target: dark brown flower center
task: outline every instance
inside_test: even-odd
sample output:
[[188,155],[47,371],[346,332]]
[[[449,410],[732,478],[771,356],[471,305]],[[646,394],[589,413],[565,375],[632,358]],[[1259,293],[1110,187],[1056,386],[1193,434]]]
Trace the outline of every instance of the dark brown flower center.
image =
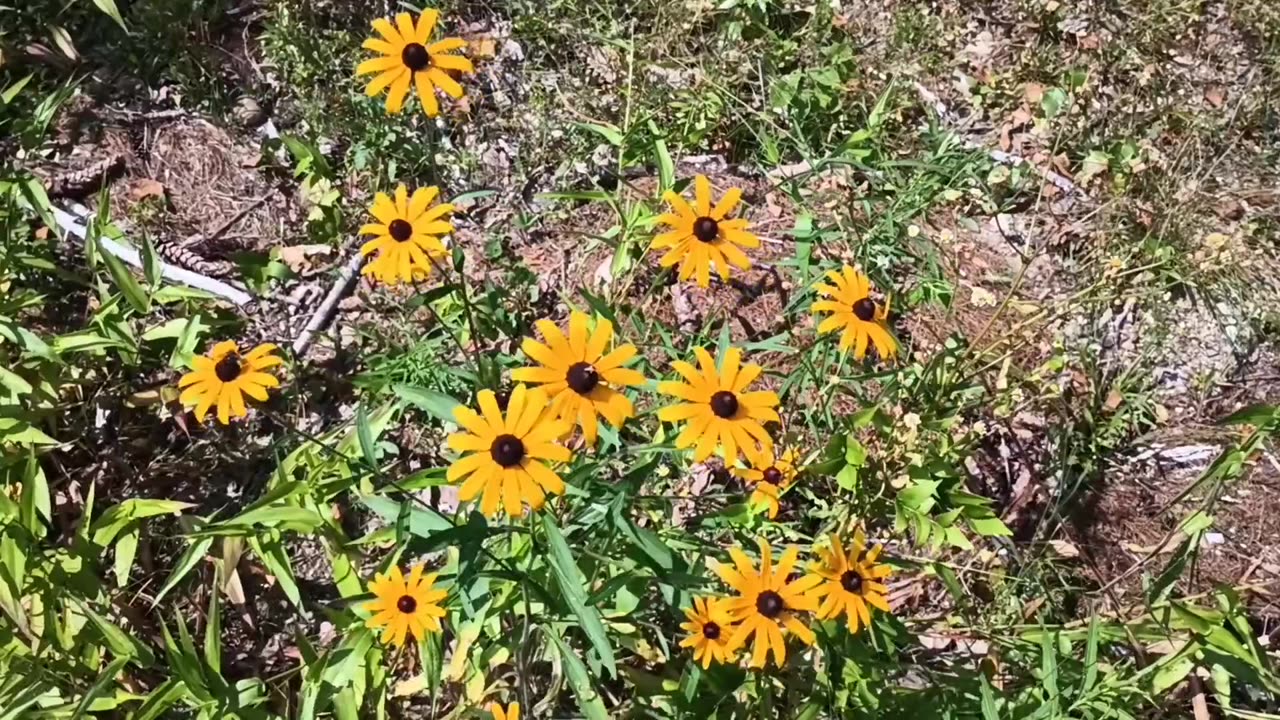
[[397,601],[396,606],[399,611],[406,614],[411,614],[417,609],[417,602],[414,597],[407,595],[402,595]]
[[580,395],[587,395],[596,387],[600,379],[599,373],[592,364],[585,362],[579,362],[569,367],[566,377],[566,381],[570,388]]
[[710,406],[714,414],[721,418],[732,418],[737,412],[739,408],[739,403],[735,393],[728,391],[718,391],[710,398]]
[[519,465],[525,454],[525,449],[521,440],[513,435],[509,434],[504,434],[497,437],[491,445],[491,456],[495,462],[505,468]]
[[406,67],[415,72],[423,71],[430,67],[431,63],[431,57],[426,48],[422,45],[418,43],[408,43],[401,52],[402,61]]
[[231,352],[221,358],[216,364],[214,370],[215,374],[220,381],[225,383],[233,381],[241,374],[242,368],[241,359],[238,353]]
[[776,592],[769,589],[758,594],[756,602],[756,608],[759,613],[767,618],[772,619],[776,618],[780,615],[784,608],[784,603],[782,597]]
[[850,570],[843,573],[840,579],[841,586],[849,593],[860,593],[863,585],[863,578],[859,573],[853,570]]
[[874,302],[868,298],[862,298],[854,303],[852,307],[852,311],[858,319],[867,322],[872,321],[875,315],[876,306]]
[[402,219],[396,219],[391,222],[388,227],[389,233],[393,239],[399,242],[404,242],[410,239],[413,229],[410,223]]
[[693,225],[693,233],[696,238],[701,241],[707,243],[715,241],[718,237],[719,230],[717,221],[710,217],[703,216],[696,219]]
[[702,630],[704,637],[710,640],[715,640],[719,638],[721,634],[721,628],[716,622],[707,622],[703,625]]
[[771,466],[763,471],[763,481],[776,485],[780,484],[783,478],[783,474],[777,467]]

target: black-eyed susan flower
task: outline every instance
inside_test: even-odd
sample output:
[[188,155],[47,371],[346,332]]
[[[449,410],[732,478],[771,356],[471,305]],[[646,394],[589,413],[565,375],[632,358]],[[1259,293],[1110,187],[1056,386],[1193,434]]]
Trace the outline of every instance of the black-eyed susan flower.
[[736,650],[754,636],[750,667],[764,667],[771,650],[776,666],[785,664],[786,654],[784,630],[797,636],[803,643],[811,645],[815,635],[795,613],[818,609],[818,597],[811,593],[822,580],[821,576],[806,573],[793,580],[790,576],[797,562],[798,550],[793,545],[787,548],[775,567],[772,560],[772,548],[766,540],[759,538],[760,568],[758,572],[740,548],[734,547],[729,550],[734,566],[715,562],[713,570],[739,594],[725,601],[728,612],[739,623],[730,639],[729,646]]
[[735,348],[726,349],[721,368],[717,368],[710,354],[704,348],[694,348],[701,371],[684,361],[674,361],[671,366],[688,382],[668,381],[659,383],[658,391],[686,401],[660,409],[657,417],[664,422],[686,422],[684,429],[676,438],[676,448],[694,447],[694,461],[701,462],[708,458],[718,446],[722,449],[726,464],[733,464],[740,450],[750,460],[756,457],[761,449],[772,449],[772,442],[762,423],[781,422],[775,408],[780,401],[773,391],[747,392],[747,388],[759,377],[763,369],[757,364],[741,365],[741,349]]
[[394,645],[401,645],[408,634],[420,642],[428,632],[438,633],[442,631],[441,619],[447,615],[440,603],[447,595],[446,591],[433,588],[437,573],[429,573],[424,578],[422,565],[415,565],[411,570],[409,576],[405,578],[398,567],[392,567],[388,573],[379,573],[369,584],[370,591],[375,595],[375,599],[366,603],[365,608],[373,614],[366,622],[367,628],[382,629],[381,640]]
[[369,211],[378,222],[366,224],[360,228],[360,234],[373,235],[374,239],[362,244],[361,251],[362,255],[377,254],[361,271],[389,285],[423,279],[429,275],[434,265],[448,254],[440,238],[453,232],[453,226],[446,218],[455,208],[448,203],[431,206],[440,193],[437,187],[418,188],[411,195],[402,183],[395,189],[395,200],[379,191]]
[[544,391],[519,384],[512,391],[507,404],[505,418],[494,393],[488,389],[478,392],[479,413],[464,407],[454,409],[454,418],[466,432],[449,435],[446,443],[454,451],[465,454],[449,466],[446,479],[454,483],[462,482],[458,498],[465,503],[480,496],[481,511],[487,516],[497,515],[500,506],[511,517],[522,515],[522,503],[536,511],[543,506],[546,494],[561,495],[565,488],[563,481],[546,463],[571,461],[571,452],[557,443],[557,439],[568,433],[572,427],[547,411],[549,402]]
[[887,329],[886,322],[889,312],[889,303],[880,305],[869,297],[870,284],[867,278],[853,267],[845,265],[841,271],[828,271],[827,276],[834,284],[817,283],[814,287],[819,294],[826,298],[815,301],[810,308],[814,314],[827,312],[832,314],[821,321],[817,328],[819,335],[841,329],[839,347],[843,352],[853,346],[855,359],[861,360],[865,355],[869,340],[882,359],[890,359],[896,354],[897,343]]
[[263,370],[284,363],[275,353],[277,346],[269,343],[259,345],[241,356],[236,341],[224,341],[215,345],[207,355],[192,357],[192,371],[183,375],[177,386],[184,389],[178,400],[185,406],[193,406],[197,421],[202,423],[210,409],[216,406],[217,419],[223,424],[229,424],[231,417],[245,417],[247,413],[245,394],[259,402],[268,400],[267,389],[279,387],[279,379]]
[[731,265],[743,270],[749,269],[750,261],[740,248],[758,248],[761,241],[747,230],[749,223],[745,218],[726,219],[740,202],[742,191],[738,188],[730,188],[716,204],[712,206],[710,181],[704,176],[699,175],[694,178],[695,202],[693,208],[679,195],[670,190],[663,194],[664,199],[671,205],[674,212],[661,215],[658,220],[672,229],[656,236],[650,247],[655,250],[668,250],[660,259],[661,267],[670,267],[680,262],[679,279],[683,281],[693,276],[701,287],[706,288],[710,283],[710,272],[713,267],[723,282],[729,282]]
[[680,625],[689,635],[680,642],[681,647],[691,648],[694,660],[706,669],[713,661],[721,663],[732,663],[737,651],[728,645],[734,629],[734,620],[726,608],[724,599],[703,597],[695,597],[691,608],[684,609],[687,621]]
[[862,627],[870,627],[870,606],[885,612],[891,611],[886,598],[887,588],[882,581],[892,572],[889,566],[875,563],[883,548],[879,543],[864,554],[867,539],[860,528],[855,534],[847,554],[837,534],[830,535],[830,546],[819,550],[820,561],[809,569],[824,580],[815,591],[815,595],[826,595],[816,613],[823,619],[836,618],[843,614],[847,615],[850,633],[858,632],[860,621]]
[[517,369],[512,372],[513,381],[538,385],[550,396],[552,413],[568,423],[581,426],[587,446],[595,445],[598,433],[597,414],[615,428],[620,428],[626,420],[635,414],[633,403],[619,389],[644,383],[644,376],[638,371],[621,366],[638,353],[633,345],[623,343],[606,353],[613,338],[613,325],[606,319],[598,320],[593,332],[588,330],[588,315],[574,310],[570,317],[568,338],[550,320],[540,320],[536,324],[546,344],[527,338],[521,343],[525,354],[541,366]]
[[490,704],[489,709],[490,713],[493,717],[493,720],[519,720],[520,716],[520,704],[512,701],[504,711],[501,705],[495,702]]
[[446,38],[434,43],[429,43],[440,13],[436,9],[422,11],[415,26],[410,13],[397,13],[394,26],[386,17],[373,20],[373,28],[382,37],[367,39],[362,46],[381,55],[360,63],[356,71],[358,75],[377,74],[366,88],[366,94],[371,98],[387,90],[386,110],[390,113],[400,113],[411,85],[415,86],[423,111],[430,117],[438,116],[440,108],[434,91],[437,87],[456,100],[463,95],[463,89],[448,71],[474,73],[473,65],[467,58],[449,53],[465,46],[467,42],[460,38]]
[[766,508],[769,518],[775,518],[779,510],[779,499],[781,491],[790,486],[797,474],[796,462],[798,453],[793,449],[789,449],[777,457],[772,450],[764,450],[752,463],[750,467],[736,467],[732,469],[733,474],[751,486],[752,492],[748,502],[754,507]]

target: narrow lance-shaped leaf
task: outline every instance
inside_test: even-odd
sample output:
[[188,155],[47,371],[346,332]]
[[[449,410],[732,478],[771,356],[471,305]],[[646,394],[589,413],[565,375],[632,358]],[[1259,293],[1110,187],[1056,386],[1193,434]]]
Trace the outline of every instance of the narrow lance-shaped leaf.
[[574,613],[603,666],[611,676],[616,675],[616,661],[600,615],[596,608],[588,606],[580,571],[573,558],[566,541],[550,515],[542,514],[541,520],[550,550],[550,558],[554,574],[564,596]]

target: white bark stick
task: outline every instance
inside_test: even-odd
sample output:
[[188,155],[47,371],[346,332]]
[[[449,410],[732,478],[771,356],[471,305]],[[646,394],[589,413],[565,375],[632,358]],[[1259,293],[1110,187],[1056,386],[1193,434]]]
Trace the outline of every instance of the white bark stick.
[[[171,281],[204,291],[227,300],[241,307],[253,301],[253,296],[228,284],[191,271],[161,262],[161,275]],[[105,237],[98,237],[100,248],[141,271],[144,267],[140,254],[132,248]],[[55,220],[63,231],[84,241],[87,237],[87,230],[79,218],[57,207],[51,207]]]

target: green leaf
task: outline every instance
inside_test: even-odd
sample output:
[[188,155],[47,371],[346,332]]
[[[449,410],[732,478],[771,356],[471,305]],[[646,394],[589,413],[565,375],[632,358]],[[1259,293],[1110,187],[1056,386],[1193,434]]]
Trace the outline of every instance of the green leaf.
[[0,367],[0,386],[4,386],[16,395],[25,395],[33,392],[33,386],[23,378],[15,373],[6,368]]
[[1244,424],[1258,426],[1262,426],[1276,419],[1279,409],[1276,405],[1261,403],[1248,406],[1236,411],[1219,421],[1219,424],[1228,425],[1235,425]]
[[447,395],[431,390],[403,384],[394,384],[392,388],[393,393],[401,399],[434,417],[444,422],[455,423],[453,410],[461,405],[458,401]]
[[182,328],[169,359],[169,367],[176,370],[181,370],[189,367],[195,349],[203,332],[208,326],[203,324],[201,317],[198,313],[187,319]]
[[301,607],[301,597],[288,556],[278,540],[273,539],[264,541],[257,538],[248,538],[248,543],[253,549],[255,553],[279,583],[282,590],[295,606]]
[[153,291],[158,288],[162,280],[162,262],[149,235],[144,234],[141,258],[143,262],[144,276],[150,290]]
[[141,314],[149,313],[151,307],[150,296],[137,281],[122,261],[110,252],[105,251],[95,239],[94,244],[98,253],[103,260],[115,284],[121,291],[125,298],[135,311]]
[[138,640],[127,634],[117,626],[96,612],[86,604],[78,601],[77,605],[102,636],[104,641],[113,653],[118,656],[128,656],[137,664],[142,667],[150,667],[154,662],[154,656],[149,648]]
[[[456,527],[449,520],[438,513],[429,512],[411,505],[408,512],[409,518],[409,531],[414,535],[421,537],[430,537],[435,534]],[[361,503],[388,523],[395,523],[401,512],[402,504],[381,496],[366,496],[360,498]]]
[[229,531],[235,534],[242,534],[242,529],[250,526],[275,527],[286,527],[301,532],[310,532],[324,524],[324,520],[315,510],[291,505],[276,504],[252,509],[228,520],[211,525],[194,535],[202,537],[204,533],[215,534],[225,534]]
[[836,480],[839,486],[845,490],[854,491],[858,485],[859,471],[858,467],[851,465],[846,465],[836,474]]
[[116,676],[131,659],[126,656],[116,657],[109,665],[108,665],[84,694],[73,713],[72,718],[83,718],[88,711],[90,706],[96,698],[103,694],[107,687],[114,682]]
[[623,145],[625,136],[617,126],[610,124],[584,123],[573,123],[574,128],[575,127],[593,132],[601,136],[612,145],[620,147]]
[[542,627],[543,632],[556,647],[579,707],[588,720],[608,720],[608,713],[599,694],[595,689],[592,679],[587,668],[575,651],[569,648],[556,632],[550,628]]
[[36,212],[47,227],[52,231],[56,232],[59,227],[52,211],[52,206],[44,187],[36,177],[30,177],[20,184],[20,191],[32,210]]
[[981,709],[983,720],[1000,720],[992,687],[986,675],[980,673],[979,676],[980,683]]
[[94,4],[104,13],[119,25],[121,29],[128,33],[128,29],[124,22],[116,3],[115,0],[94,0]]
[[999,536],[1011,536],[1012,532],[1002,521],[995,517],[987,517],[985,518],[968,518],[968,524],[974,531],[980,535],[988,537]]
[[14,418],[6,418],[0,417],[0,445],[9,444],[20,446],[48,446],[59,445],[58,441],[49,436],[42,431],[21,420]]
[[[22,712],[41,700],[52,688],[46,681],[40,680],[31,683],[8,702],[8,707],[0,707],[0,720],[17,720],[27,718],[31,716]],[[0,684],[0,688],[5,687]]]
[[1067,99],[1067,95],[1065,91],[1059,88],[1051,88],[1044,91],[1041,101],[1041,108],[1046,118],[1051,119],[1059,114]]
[[603,666],[610,676],[616,676],[616,661],[598,610],[587,605],[583,579],[563,535],[549,513],[540,515],[550,552],[550,559],[553,571],[563,595],[574,613]]
[[29,74],[18,80],[0,92],[0,99],[5,105],[10,104],[13,100],[30,81],[34,76],[34,74]]
[[177,678],[170,678],[151,692],[143,703],[131,717],[131,720],[155,720],[160,717],[181,698],[187,694],[187,689],[181,680]]
[[1086,644],[1086,653],[1084,662],[1085,670],[1080,692],[1081,695],[1086,695],[1096,683],[1098,675],[1098,655],[1100,636],[1100,622],[1098,614],[1092,614]]
[[654,139],[654,149],[659,175],[659,194],[673,187],[675,180],[675,165],[664,140],[660,137]]
[[1161,663],[1152,678],[1152,692],[1158,696],[1183,681],[1195,669],[1195,661],[1189,657],[1178,657],[1174,656],[1170,661]]
[[154,598],[151,605],[154,609],[161,601],[204,557],[213,543],[214,537],[203,537],[190,543],[179,558],[167,581]]
[[32,451],[24,467],[21,481],[20,516],[24,525],[31,534],[37,537],[45,537],[45,523],[51,520],[51,503],[48,484],[42,468]]
[[362,402],[357,408],[356,428],[360,449],[364,459],[369,468],[375,469],[379,467],[377,462],[374,436],[365,406]]
[[221,648],[223,640],[221,631],[220,602],[221,593],[219,589],[222,584],[222,574],[219,570],[215,575],[215,581],[211,590],[207,614],[203,650],[205,662],[214,673],[221,674]]
[[174,640],[163,619],[159,620],[163,643],[170,668],[175,671],[190,692],[206,703],[214,698],[209,691],[193,646],[187,634],[181,616],[175,618],[180,628],[180,634],[187,637],[187,642],[181,645]]
[[178,501],[143,498],[133,498],[122,502],[108,509],[92,526],[94,544],[103,547],[109,546],[116,536],[130,521],[153,516],[171,514],[193,507],[193,504]]
[[136,521],[131,523],[129,529],[123,533],[115,543],[115,561],[113,567],[116,578],[117,588],[123,588],[127,584],[130,572],[135,558],[140,529],[139,525]]
[[359,673],[363,672],[367,658],[367,654],[375,639],[374,633],[364,627],[359,628],[348,633],[329,660],[322,676],[323,681],[337,688],[348,687]]

